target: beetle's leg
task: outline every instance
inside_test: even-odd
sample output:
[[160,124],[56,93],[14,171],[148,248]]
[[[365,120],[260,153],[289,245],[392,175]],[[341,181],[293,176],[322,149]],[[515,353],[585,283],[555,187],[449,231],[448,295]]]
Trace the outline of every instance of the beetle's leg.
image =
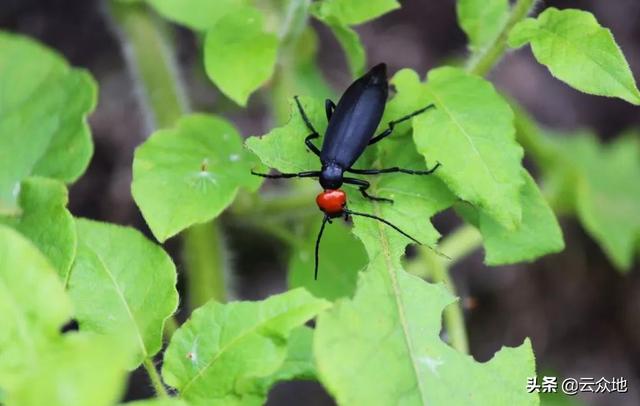
[[271,179],[290,178],[299,177],[303,178],[312,177],[316,177],[320,175],[320,171],[307,171],[296,173],[291,173],[269,174],[265,174],[254,172],[252,169],[250,174],[262,177]]
[[416,175],[427,175],[431,174],[439,168],[441,164],[438,162],[433,168],[426,170],[417,170],[405,169],[397,167],[388,168],[380,169],[355,169],[351,168],[346,170],[348,172],[363,175],[373,175],[391,173],[402,173]]
[[300,114],[306,126],[311,132],[305,139],[305,144],[315,155],[320,156],[320,150],[310,141],[317,138],[320,136],[314,127],[303,108],[298,96],[293,96]]
[[294,96],[294,99],[297,105],[297,107],[301,116],[307,127],[313,134],[318,134],[318,133],[309,119],[304,110],[298,96]]
[[320,156],[321,152],[315,144],[313,144],[312,140],[318,138],[320,134],[316,133],[310,133],[305,139],[305,144],[309,150],[315,154],[315,155]]
[[392,134],[395,126],[396,125],[412,118],[430,109],[435,107],[434,103],[427,106],[401,118],[396,120],[390,121],[388,125],[388,128],[378,135],[377,135],[370,140],[368,144],[369,145],[375,144],[388,136]]
[[336,107],[335,103],[331,100],[330,99],[326,99],[325,102],[325,108],[327,120],[330,121],[333,113],[334,112]]
[[361,193],[364,197],[370,200],[386,202],[393,203],[393,200],[386,198],[378,197],[368,194],[366,190],[370,187],[370,183],[364,180],[348,177],[343,178],[344,183],[358,186]]

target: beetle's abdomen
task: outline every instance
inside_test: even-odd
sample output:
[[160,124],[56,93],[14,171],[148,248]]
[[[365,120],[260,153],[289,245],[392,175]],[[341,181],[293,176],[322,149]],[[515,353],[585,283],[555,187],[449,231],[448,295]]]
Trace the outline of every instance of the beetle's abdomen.
[[[377,82],[373,85],[356,81],[345,93],[337,105],[326,131],[321,153],[321,161],[326,162],[335,162],[345,168],[349,168],[363,152],[379,124],[383,114],[387,96],[386,77],[383,83]],[[368,78],[364,76],[361,80]]]

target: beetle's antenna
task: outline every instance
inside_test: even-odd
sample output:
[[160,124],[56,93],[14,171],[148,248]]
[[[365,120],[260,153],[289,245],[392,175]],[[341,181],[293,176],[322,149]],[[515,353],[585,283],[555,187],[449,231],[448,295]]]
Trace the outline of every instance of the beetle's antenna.
[[351,211],[352,210],[345,210],[343,211],[349,215],[361,216],[374,219],[379,221],[389,226],[416,243],[420,245],[424,245],[422,243],[403,231],[398,227],[386,220],[380,217],[371,214]]
[[[365,213],[355,212],[345,209],[344,212],[348,215],[353,215],[371,218],[379,221],[391,227],[403,235],[420,245],[424,245],[422,243],[403,231],[398,227],[384,219],[374,215]],[[427,245],[428,248],[438,255],[446,259],[451,260],[451,258],[438,250],[431,247]]]
[[319,251],[321,238],[326,224],[329,219],[329,217],[325,215],[322,221],[322,224],[319,232],[318,235],[315,246],[315,263],[314,276],[314,280],[317,280],[319,264]]

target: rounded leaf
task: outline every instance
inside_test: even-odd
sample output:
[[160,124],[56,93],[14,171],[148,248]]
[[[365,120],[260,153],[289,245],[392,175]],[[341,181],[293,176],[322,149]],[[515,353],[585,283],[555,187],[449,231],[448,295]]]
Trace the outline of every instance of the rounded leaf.
[[47,347],[58,339],[60,327],[71,317],[71,303],[64,291],[63,285],[54,269],[46,258],[35,246],[16,231],[4,225],[0,225],[0,327],[0,389],[6,390],[14,385],[32,366],[37,365],[46,352]]
[[136,229],[82,219],[77,219],[78,252],[71,274],[68,288],[75,307],[75,316],[79,323],[81,331],[87,331],[109,335],[127,335],[136,355],[132,367],[137,366],[145,358],[151,357],[161,349],[164,321],[175,312],[178,304],[178,294],[175,286],[177,277],[174,264],[162,248],[148,240]]
[[29,372],[17,387],[8,392],[6,406],[111,406],[122,396],[127,376],[126,366],[130,354],[119,339],[79,333],[68,333],[54,345],[47,348],[47,352]]
[[401,6],[396,0],[372,0],[364,1],[342,0],[325,0],[314,4],[314,13],[320,16],[325,17],[331,16],[335,18],[345,25],[354,25],[363,23],[376,18]]
[[58,179],[68,183],[78,178],[85,170],[92,154],[93,146],[86,117],[95,107],[97,87],[93,79],[86,71],[70,68],[66,61],[54,52],[26,37],[0,32],[0,86],[3,90],[0,94],[0,145],[7,146],[0,149],[0,212],[16,213],[20,181],[31,175],[39,175]]
[[248,3],[248,0],[146,0],[158,13],[170,20],[188,27],[195,30],[206,30],[214,26],[217,21],[231,10],[238,8]]
[[278,40],[277,36],[264,30],[263,15],[255,8],[245,7],[227,14],[223,17],[207,32],[204,45],[204,59],[206,72],[209,77],[220,89],[223,93],[240,105],[245,106],[250,95],[270,78],[274,72],[277,54]]
[[180,119],[175,128],[161,130],[155,133],[136,150],[133,165],[132,194],[143,215],[154,235],[159,241],[163,241],[194,224],[208,221],[216,217],[233,202],[240,186],[253,190],[260,185],[261,179],[250,174],[251,170],[258,162],[243,146],[240,136],[235,128],[225,120],[214,116],[199,114],[193,114]]
[[52,179],[32,177],[24,180],[21,185],[19,203],[22,209],[20,216],[0,216],[0,222],[10,225],[32,241],[48,258],[59,274],[61,280],[66,281],[76,252],[76,232],[73,217],[66,207],[68,200],[68,193],[63,183]]

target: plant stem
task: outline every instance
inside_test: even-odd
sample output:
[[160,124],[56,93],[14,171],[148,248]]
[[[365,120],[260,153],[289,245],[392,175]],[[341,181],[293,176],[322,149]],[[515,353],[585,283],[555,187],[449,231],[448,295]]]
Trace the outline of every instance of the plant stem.
[[129,69],[133,73],[137,87],[138,95],[142,100],[141,107],[146,111],[146,123],[149,134],[155,129],[173,125],[183,113],[189,110],[186,94],[176,64],[167,26],[160,20],[154,17],[144,5],[127,3],[115,1],[108,1],[109,7],[112,15],[117,25],[117,31]]
[[[215,269],[225,269],[227,263],[226,252],[224,248],[224,240],[217,224],[213,223],[205,223],[192,226],[184,235],[184,249],[183,254],[188,270],[206,270],[215,264]],[[189,308],[194,309],[204,304],[212,298],[222,302],[227,300],[226,294],[224,272],[191,272],[188,280]],[[210,249],[213,247],[219,247],[222,249]]]
[[152,359],[150,358],[144,358],[143,365],[147,373],[154,388],[157,397],[162,398],[169,398],[169,395],[156,368]]
[[290,246],[298,249],[302,249],[304,245],[304,241],[297,235],[285,227],[277,223],[265,222],[266,223],[259,224],[258,227],[271,234],[282,241]]
[[[142,106],[147,111],[149,130],[172,126],[181,116],[189,111],[183,83],[178,71],[167,25],[150,13],[148,8],[142,4],[110,1],[110,10],[120,30],[120,38],[130,68],[136,77]],[[187,270],[190,287],[198,289],[190,293],[194,299],[191,303],[202,303],[211,298],[222,300],[226,298],[224,279],[224,261],[219,260],[225,256],[221,229],[212,222],[207,225],[198,225],[186,230],[183,234],[184,249],[192,259]]]
[[286,219],[291,219],[293,213],[299,213],[305,215],[309,213],[317,214],[317,209],[313,203],[319,191],[317,187],[309,183],[304,186],[294,186],[293,190],[285,194],[279,193],[273,195],[265,194],[261,195],[253,194],[243,194],[238,197],[231,208],[231,210],[235,217],[242,217],[244,222],[251,222],[254,218],[256,223],[262,222],[265,217],[269,217],[273,220],[271,216],[286,215]]
[[179,325],[175,318],[176,317],[171,316],[165,321],[164,332],[166,338],[168,339],[172,337],[175,332],[179,327]]
[[528,15],[535,5],[535,0],[518,0],[511,9],[510,15],[502,30],[492,43],[471,57],[466,68],[468,72],[481,76],[488,74],[504,55],[507,45],[507,39],[510,32],[514,26]]
[[468,224],[460,227],[451,233],[440,242],[439,247],[444,254],[451,258],[451,260],[446,262],[449,268],[468,255],[480,247],[482,242],[482,237],[479,231],[474,227]]

